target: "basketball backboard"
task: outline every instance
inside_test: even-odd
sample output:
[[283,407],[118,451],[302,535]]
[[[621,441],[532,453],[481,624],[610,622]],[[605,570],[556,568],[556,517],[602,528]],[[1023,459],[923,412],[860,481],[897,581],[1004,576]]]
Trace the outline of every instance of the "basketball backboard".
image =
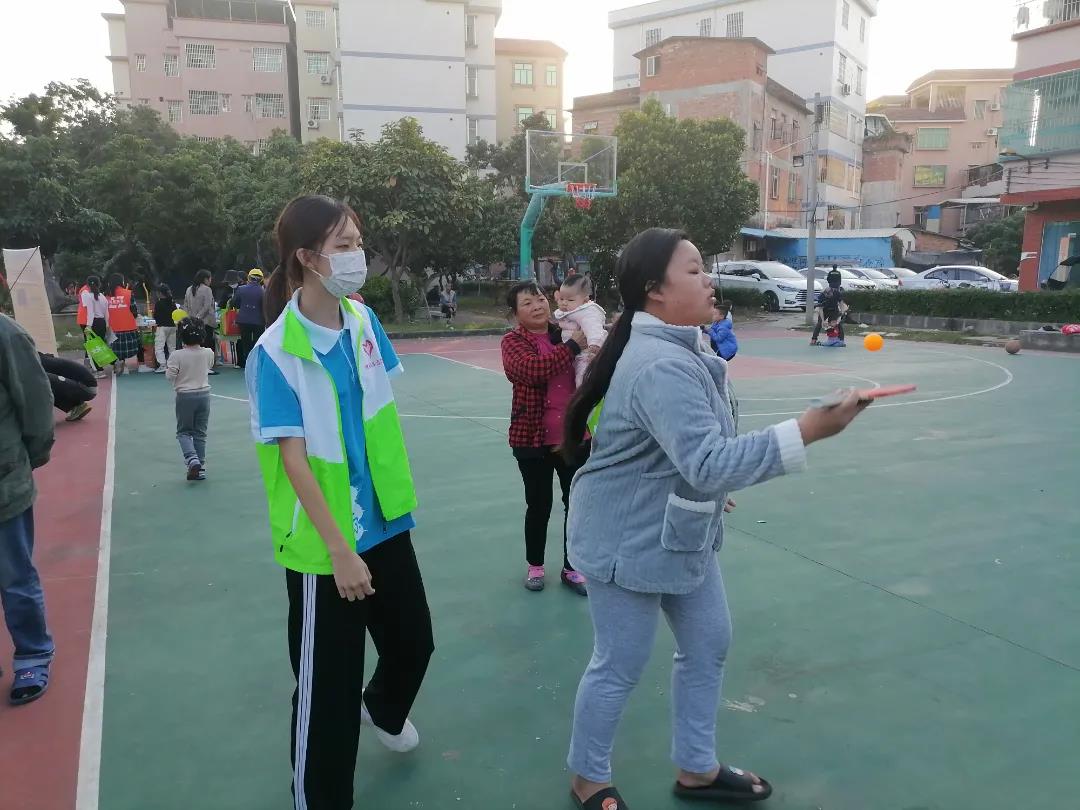
[[566,184],[595,184],[595,189],[591,192],[593,197],[608,197],[617,195],[617,152],[618,142],[616,137],[588,134],[574,134],[530,129],[526,134],[527,161],[526,166],[526,192],[547,196],[570,195]]

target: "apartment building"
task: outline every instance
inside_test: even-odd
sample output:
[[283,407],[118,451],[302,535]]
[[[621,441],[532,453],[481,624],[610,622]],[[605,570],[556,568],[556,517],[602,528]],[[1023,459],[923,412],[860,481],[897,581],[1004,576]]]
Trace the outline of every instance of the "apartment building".
[[336,0],[305,0],[291,3],[295,20],[296,82],[301,117],[300,138],[305,143],[321,138],[344,139],[344,126],[341,107],[343,91],[340,73],[340,54],[337,38],[338,25]]
[[812,118],[803,98],[768,76],[772,49],[756,38],[674,37],[659,42],[636,53],[640,71],[635,85],[608,93],[575,98],[572,112],[575,133],[612,135],[622,112],[638,108],[645,100],[656,99],[672,117],[702,120],[726,117],[740,125],[747,134],[743,163],[747,176],[758,183],[761,192],[760,211],[750,224],[760,227],[799,227],[804,223],[805,171],[794,166],[794,158],[804,152]]
[[825,124],[819,146],[820,205],[828,207],[821,224],[834,228],[857,228],[860,208],[860,189],[870,26],[877,14],[878,0],[668,0],[659,0],[610,12],[609,23],[614,39],[613,89],[617,91],[635,86],[641,81],[635,54],[670,37],[758,38],[774,49],[769,62],[770,76],[809,103],[818,92],[824,104]]
[[510,139],[518,132],[520,123],[538,112],[545,114],[553,130],[562,131],[565,123],[564,100],[564,68],[567,52],[553,42],[536,40],[496,38],[495,43],[495,73],[497,106],[496,139],[500,143]]
[[[971,226],[1003,214],[998,198],[1000,172],[997,168],[998,136],[1003,120],[1002,93],[1012,76],[1012,69],[935,70],[915,80],[904,95],[883,97],[869,102],[868,110],[884,117],[895,131],[911,136],[911,156],[889,212],[894,218],[888,226],[913,226],[951,236],[962,236]],[[873,212],[870,216],[874,222],[883,219],[883,212]]]
[[123,0],[124,14],[103,14],[108,26],[115,93],[122,104],[150,106],[181,134],[208,140],[231,136],[255,149],[277,129],[296,135],[300,127],[299,108],[290,75],[292,18],[287,2],[260,0]]
[[1005,118],[1000,137],[1001,161],[1005,169],[1003,203],[1027,206],[1020,276],[1020,289],[1035,290],[1045,283],[1063,259],[1080,255],[1080,0],[1043,0],[1019,4],[1016,31],[1017,54],[1013,79],[1002,96]]
[[494,29],[501,15],[501,0],[482,0],[482,5],[464,0],[340,0],[339,5],[340,80],[343,136],[351,137],[358,132],[366,140],[376,140],[386,124],[409,116],[419,120],[427,137],[443,145],[455,158],[464,159],[467,143],[480,139],[496,141],[496,106]]

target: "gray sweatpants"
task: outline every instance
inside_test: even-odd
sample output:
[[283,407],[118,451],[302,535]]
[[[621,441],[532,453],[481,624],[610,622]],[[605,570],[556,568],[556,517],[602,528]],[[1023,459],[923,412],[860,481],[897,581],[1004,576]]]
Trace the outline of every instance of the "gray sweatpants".
[[577,691],[568,764],[572,772],[592,782],[610,782],[612,749],[617,726],[628,698],[644,670],[653,647],[659,616],[662,611],[676,639],[671,689],[672,701],[672,758],[677,767],[693,773],[706,773],[717,767],[715,732],[724,664],[731,637],[730,619],[719,564],[713,561],[700,588],[684,596],[633,592],[614,584],[587,580],[590,607],[594,628],[594,652]]
[[177,425],[176,436],[186,463],[190,464],[194,461],[205,462],[207,430],[210,410],[210,391],[198,391],[196,392],[177,392],[175,405]]

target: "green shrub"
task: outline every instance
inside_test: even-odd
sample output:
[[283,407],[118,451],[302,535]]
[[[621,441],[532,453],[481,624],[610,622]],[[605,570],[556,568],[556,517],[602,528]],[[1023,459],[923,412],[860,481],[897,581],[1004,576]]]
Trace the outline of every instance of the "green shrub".
[[926,290],[859,292],[845,292],[845,298],[854,312],[958,318],[1040,322],[1080,322],[1080,291],[1009,293],[970,289],[966,290]]
[[[390,278],[386,275],[369,277],[361,291],[366,304],[372,308],[381,321],[390,322],[394,320],[394,309],[391,282]],[[410,318],[420,305],[421,295],[414,285],[407,279],[402,279],[400,286],[400,293],[403,307],[406,318]]]
[[716,299],[726,301],[734,305],[736,309],[755,310],[764,308],[765,303],[763,294],[756,290],[735,288],[716,288]]

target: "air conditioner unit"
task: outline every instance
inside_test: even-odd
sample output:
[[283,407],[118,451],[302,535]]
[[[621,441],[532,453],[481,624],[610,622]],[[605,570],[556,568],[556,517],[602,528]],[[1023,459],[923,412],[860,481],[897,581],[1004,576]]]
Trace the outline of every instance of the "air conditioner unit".
[[999,131],[995,126],[994,128],[989,128],[985,131],[987,136],[996,137]]
[[308,119],[307,124],[307,129],[319,129],[320,125],[319,121],[315,119]]
[[320,83],[324,85],[330,85],[333,83],[333,79],[332,75],[328,74],[321,74],[320,77]]
[[845,96],[849,96],[851,93],[851,89],[852,89],[850,84],[845,83],[841,85],[841,95]]
[[1001,111],[1001,104],[997,102],[993,102],[995,103],[991,103],[990,108],[991,111]]

